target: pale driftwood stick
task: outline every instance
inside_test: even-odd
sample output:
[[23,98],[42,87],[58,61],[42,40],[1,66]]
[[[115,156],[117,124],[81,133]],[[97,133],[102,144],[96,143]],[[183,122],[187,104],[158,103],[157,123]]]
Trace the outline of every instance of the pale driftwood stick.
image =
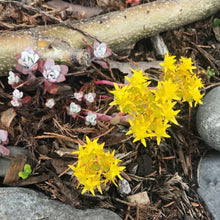
[[[123,11],[114,12],[103,15],[84,21],[77,22],[72,24],[75,28],[80,29],[90,34],[95,36],[101,41],[106,43],[114,50],[121,50],[127,45],[135,42],[140,39],[168,30],[203,19],[217,12],[220,8],[220,0],[171,0],[165,1],[163,0],[145,4],[130,8]],[[31,47],[39,51],[42,58],[50,57],[61,62],[65,62],[71,64],[70,59],[73,50],[79,48],[83,48],[85,45],[83,38],[90,42],[94,41],[94,39],[86,37],[78,31],[59,25],[52,25],[54,26],[39,27],[0,35],[0,75],[7,75],[9,69],[13,69],[15,62],[14,55],[19,53],[27,47]]]

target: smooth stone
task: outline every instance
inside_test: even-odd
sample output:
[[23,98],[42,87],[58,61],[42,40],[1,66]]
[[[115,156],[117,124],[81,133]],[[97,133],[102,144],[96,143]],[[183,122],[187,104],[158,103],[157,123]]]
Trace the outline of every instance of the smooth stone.
[[220,152],[216,151],[217,150],[213,150],[209,152],[201,159],[201,160],[199,164],[198,171],[198,183],[199,185],[198,192],[200,196],[204,201],[214,220],[219,220],[220,214],[220,207],[219,209],[220,201]]
[[205,96],[203,100],[203,105],[200,105],[196,114],[196,124],[198,132],[204,141],[211,147],[219,151],[220,151],[220,86],[219,86],[209,91]]
[[[9,166],[10,164],[10,159],[0,157],[0,177],[5,177],[6,174]],[[27,156],[28,156],[28,149],[20,148],[22,147],[12,146],[6,146],[10,151],[10,155],[8,156],[14,156],[19,154],[23,154]]]
[[52,200],[43,194],[30,189],[14,187],[0,187],[0,219],[21,220],[35,220],[39,219],[56,220],[68,219],[69,220],[121,220],[121,218],[115,213],[109,210],[103,209],[91,209],[83,210],[77,209],[70,205],[60,202],[56,200]]

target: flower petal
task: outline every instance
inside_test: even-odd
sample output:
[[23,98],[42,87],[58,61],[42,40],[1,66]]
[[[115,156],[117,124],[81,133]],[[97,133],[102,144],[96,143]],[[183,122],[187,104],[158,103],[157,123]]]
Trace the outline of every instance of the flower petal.
[[5,143],[3,144],[7,144],[5,142],[9,141],[8,140],[8,131],[4,130],[0,130],[0,141],[3,142]]
[[0,145],[0,153],[5,156],[9,155],[10,154],[10,150],[8,149],[2,145]]
[[68,67],[65,65],[60,65],[61,70],[61,74],[66,74],[68,71]]
[[57,78],[55,82],[62,82],[66,80],[65,76],[60,74],[58,78]]
[[45,62],[44,67],[46,69],[50,69],[53,65],[54,67],[55,63],[53,59],[49,58],[47,58]]

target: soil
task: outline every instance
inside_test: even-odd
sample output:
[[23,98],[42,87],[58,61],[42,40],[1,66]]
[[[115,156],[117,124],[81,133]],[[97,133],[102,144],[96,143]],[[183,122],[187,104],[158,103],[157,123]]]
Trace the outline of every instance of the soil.
[[[113,87],[105,85],[95,85],[95,80],[103,80],[105,75],[111,80],[123,83],[124,73],[117,69],[104,69],[95,64],[87,68],[71,67],[64,83],[60,84],[58,94],[47,94],[47,98],[55,98],[57,102],[53,109],[45,108],[45,96],[43,92],[43,83],[39,84],[40,75],[31,87],[27,85],[21,89],[25,94],[31,96],[31,101],[14,110],[14,114],[9,116],[10,125],[7,129],[1,122],[0,127],[9,131],[9,145],[19,146],[28,149],[30,153],[27,161],[32,167],[32,174],[25,180],[20,179],[6,185],[10,186],[19,186],[33,188],[42,191],[53,199],[57,199],[65,203],[71,204],[79,208],[95,208],[100,207],[110,209],[117,213],[124,219],[186,219],[188,215],[195,219],[211,219],[206,207],[197,194],[197,165],[202,155],[209,149],[200,138],[196,130],[195,123],[196,108],[191,108],[186,104],[181,103],[181,112],[177,118],[179,125],[174,125],[168,130],[171,138],[163,139],[158,147],[155,140],[147,140],[147,149],[139,142],[133,143],[132,138],[124,134],[128,129],[128,123],[114,125],[109,122],[98,121],[97,126],[86,126],[83,118],[73,118],[66,113],[66,108],[69,104],[74,92],[78,91],[83,85],[85,88],[84,92],[95,92],[97,96],[96,101],[89,106],[89,110],[96,111],[110,115],[119,111],[114,107],[108,107],[113,97],[109,92]],[[101,196],[97,191],[95,197],[88,193],[80,194],[82,187],[77,188],[78,183],[76,178],[69,175],[68,164],[74,164],[78,158],[70,152],[77,150],[79,144],[82,144],[86,136],[93,138],[100,137],[100,142],[105,142],[105,147],[110,150],[115,150],[115,154],[121,156],[123,164],[126,168],[122,175],[129,183],[133,194],[146,191],[151,201],[146,205],[137,205],[127,201],[125,196],[120,195],[115,184],[110,184],[104,189]],[[183,56],[192,58],[205,85],[204,92],[219,84],[220,58],[219,43],[216,39],[213,30],[213,17],[163,33],[161,35],[170,52],[178,57]],[[0,31],[4,33],[10,30],[14,31],[39,25],[54,24],[51,19],[40,13],[40,10],[64,20],[81,19],[83,15],[69,14],[64,10],[59,11],[47,5],[45,1],[35,0],[31,7],[38,11],[28,10],[11,3],[4,4],[0,3]],[[149,38],[138,41],[133,49],[127,51],[126,55],[119,58],[122,63],[157,60],[158,57]],[[0,113],[3,114],[7,110],[12,108],[10,103],[13,89],[7,84],[7,77],[2,77],[0,85]],[[108,5],[102,6],[102,14],[110,11],[121,10],[132,5],[126,5],[124,1],[116,1],[110,0]],[[97,1],[73,1],[71,3],[89,7],[97,6]],[[151,68],[146,71],[157,80],[160,74],[159,69]],[[209,79],[206,74],[208,65],[216,74]],[[138,166],[137,172],[132,174],[132,168],[137,164]],[[103,99],[100,95],[106,95],[110,97]],[[4,185],[2,178],[0,184]],[[145,3],[150,1],[139,1]]]

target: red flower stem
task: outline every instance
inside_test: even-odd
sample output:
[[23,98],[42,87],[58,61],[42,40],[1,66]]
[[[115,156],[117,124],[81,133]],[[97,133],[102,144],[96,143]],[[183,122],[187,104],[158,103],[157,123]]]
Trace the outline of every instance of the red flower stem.
[[[120,87],[124,87],[126,84],[117,83],[106,80],[100,80],[95,82],[96,85],[101,85],[99,84],[114,86],[114,84],[116,84]],[[156,87],[147,87],[152,90],[156,90],[158,88]]]
[[101,84],[106,85],[114,86],[114,84],[116,84],[120,87],[124,87],[125,85],[126,84],[117,83],[106,80],[98,80],[100,81],[96,81],[95,84],[97,85]]
[[99,113],[96,113],[97,117],[98,118],[103,121],[109,121],[114,117],[111,116]]
[[[78,114],[76,116],[85,120],[85,117]],[[81,112],[80,111],[80,113],[81,113]]]
[[100,95],[99,97],[103,99],[113,98],[111,96],[105,95]]
[[84,91],[86,87],[88,87],[90,83],[85,83],[79,90],[79,92]]
[[[100,113],[92,112],[93,113],[97,115],[97,118],[103,121],[109,121],[114,117]],[[87,115],[89,111],[90,112],[92,111],[87,110],[83,110],[85,111],[81,111],[81,114]]]

